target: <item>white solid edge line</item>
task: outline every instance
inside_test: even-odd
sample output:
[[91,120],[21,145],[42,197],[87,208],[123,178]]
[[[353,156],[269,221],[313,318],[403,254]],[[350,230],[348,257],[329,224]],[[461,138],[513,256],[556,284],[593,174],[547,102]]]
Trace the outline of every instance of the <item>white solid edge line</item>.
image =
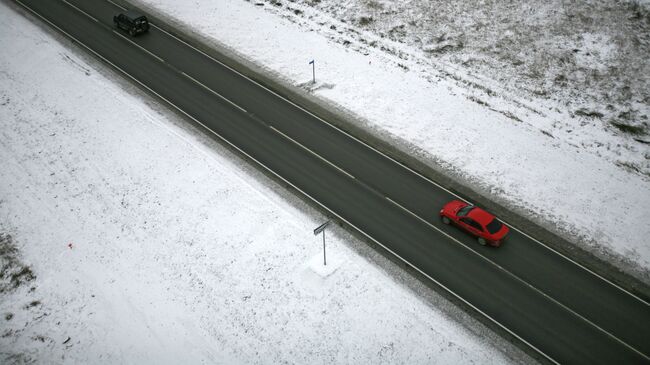
[[[451,191],[427,177],[414,170],[408,166],[398,161],[356,137],[316,115],[304,108],[261,84],[211,56],[153,23],[149,24],[170,36],[201,54],[244,78],[290,104],[324,123],[330,127],[349,137],[412,173],[418,176],[429,183],[443,190],[453,196],[469,204],[473,203]],[[518,232],[540,245],[578,266],[584,270],[615,287],[645,304],[650,306],[650,303],[641,298],[615,283],[579,263],[551,247],[531,236],[504,220],[501,220],[506,224]],[[126,9],[110,0],[105,0],[122,9]]]
[[88,50],[92,53],[118,70],[134,81],[160,98],[177,110],[200,125],[237,150],[292,187],[329,212],[367,237],[426,277],[469,306],[524,343],[552,362],[559,365],[559,363],[549,356],[503,325],[445,286],[385,246],[380,242],[333,211],[269,168],[239,148],[217,133],[210,129],[198,120],[187,113],[123,70],[93,50],[85,44],[81,42],[38,13],[27,6],[19,0],[14,0],[26,9],[52,26]]
[[115,6],[123,10],[127,10],[127,9],[120,5],[110,0],[106,0]]

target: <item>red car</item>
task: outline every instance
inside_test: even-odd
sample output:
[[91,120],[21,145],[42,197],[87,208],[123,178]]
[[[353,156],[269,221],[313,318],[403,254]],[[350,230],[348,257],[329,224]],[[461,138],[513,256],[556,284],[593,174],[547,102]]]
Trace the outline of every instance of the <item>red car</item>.
[[440,212],[443,223],[448,224],[453,223],[478,237],[479,244],[484,245],[488,244],[498,248],[509,231],[509,228],[496,219],[496,217],[480,208],[458,200],[453,200],[445,205]]

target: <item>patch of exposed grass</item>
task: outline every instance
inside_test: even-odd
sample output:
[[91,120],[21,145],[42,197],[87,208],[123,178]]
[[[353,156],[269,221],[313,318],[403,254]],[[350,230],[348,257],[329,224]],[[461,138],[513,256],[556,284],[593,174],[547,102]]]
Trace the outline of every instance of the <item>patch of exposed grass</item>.
[[22,263],[19,258],[19,253],[10,234],[0,233],[0,293],[10,292],[16,289],[22,285],[35,279],[36,275],[32,271],[30,267]]
[[623,123],[621,122],[613,121],[609,123],[611,124],[618,129],[623,132],[628,134],[637,135],[641,135],[645,134],[645,129],[641,126],[636,126]]
[[515,115],[512,113],[508,111],[498,111],[500,112],[507,117],[511,119],[520,123],[524,122],[523,121]]
[[532,91],[533,93],[534,94],[541,97],[546,97],[548,96],[548,92],[546,90],[536,89]]
[[409,69],[407,66],[401,63],[396,64],[399,65],[397,66],[405,70],[406,71],[410,70]]
[[563,74],[558,74],[554,79],[554,84],[562,86],[566,86],[568,81],[567,77]]
[[24,306],[25,309],[29,309],[30,308],[35,307],[41,304],[42,303],[38,300],[33,300],[35,301],[32,301],[28,304]]
[[650,176],[650,174],[646,172],[645,172],[638,166],[636,164],[623,161],[617,161],[616,164],[618,166],[629,171],[647,176]]
[[0,233],[0,257],[12,257],[17,255],[17,250],[13,243],[13,239],[11,235]]
[[486,102],[472,95],[472,96],[467,97],[470,98],[468,99],[480,105],[487,106],[489,107],[489,104]]
[[545,130],[541,130],[541,134],[542,133],[547,136],[551,138],[555,138],[551,133]]
[[576,115],[588,117],[593,118],[602,118],[604,115],[601,113],[597,111],[590,111],[586,109],[582,108],[581,108],[575,111],[575,113]]
[[424,52],[431,54],[443,54],[452,52],[456,52],[464,48],[464,44],[462,40],[446,38],[444,34],[438,38],[437,43],[427,45],[422,48]]
[[358,21],[361,26],[366,26],[372,23],[374,20],[372,16],[361,16]]
[[18,272],[10,274],[10,282],[15,289],[23,283],[34,280],[35,276],[32,271],[30,267],[24,266]]
[[371,0],[371,1],[366,2],[366,6],[371,9],[380,10],[381,10],[385,7],[382,4],[376,1]]

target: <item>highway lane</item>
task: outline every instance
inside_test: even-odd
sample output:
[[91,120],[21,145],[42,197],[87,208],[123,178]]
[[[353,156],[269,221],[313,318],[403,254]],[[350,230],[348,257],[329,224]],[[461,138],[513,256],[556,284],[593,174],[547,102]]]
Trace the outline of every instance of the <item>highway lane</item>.
[[[478,246],[472,238],[440,224],[435,216],[440,206],[453,196],[372,150],[197,52],[182,45],[175,39],[153,28],[151,34],[132,40],[167,62],[163,63],[111,31],[110,23],[116,8],[111,4],[101,1],[75,1],[75,5],[99,21],[95,22],[58,0],[42,3],[27,1],[49,19],[167,99],[296,186],[460,296],[554,359],[564,362],[598,362],[620,358],[635,362],[648,360],[624,344],[648,355],[648,306],[520,234],[515,232],[499,251]],[[352,179],[294,144],[294,150],[281,147],[293,144],[269,126],[270,125],[354,176]],[[242,111],[180,74],[179,69],[247,111]],[[434,226],[428,226],[383,197],[388,197]],[[445,231],[466,246],[462,246],[434,229]],[[603,331],[614,334],[618,341]]]

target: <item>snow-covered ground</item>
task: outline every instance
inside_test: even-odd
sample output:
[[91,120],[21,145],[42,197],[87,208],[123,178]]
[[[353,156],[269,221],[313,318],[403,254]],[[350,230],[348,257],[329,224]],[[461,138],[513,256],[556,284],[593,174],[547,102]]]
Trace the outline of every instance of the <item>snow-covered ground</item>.
[[[453,2],[353,0],[343,2],[332,0],[204,1],[136,0],[140,6],[254,62],[286,83],[304,88],[354,117],[355,122],[459,181],[588,250],[650,284],[650,223],[650,148],[648,131],[650,68],[647,56],[650,45],[647,4],[598,2],[546,3]],[[311,59],[316,61],[317,85],[311,85]]]
[[359,364],[402,363],[411,364],[508,363],[514,361],[499,350],[521,355],[479,325],[463,326],[456,320],[471,321],[461,312],[382,257],[334,226],[328,233],[328,269],[321,267],[321,240],[311,232],[324,218],[299,202],[286,202],[287,193],[189,125],[94,60],[71,51],[68,43],[34,25],[8,5],[0,1],[0,236],[0,362],[5,363],[269,363],[352,363]]

